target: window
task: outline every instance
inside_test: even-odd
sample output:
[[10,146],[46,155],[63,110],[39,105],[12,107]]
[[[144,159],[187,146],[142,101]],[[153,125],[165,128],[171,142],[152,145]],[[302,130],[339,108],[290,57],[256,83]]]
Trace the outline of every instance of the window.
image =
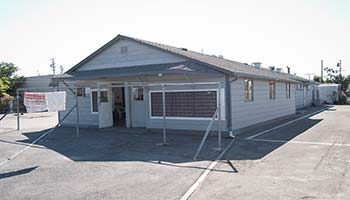
[[106,90],[101,90],[100,93],[100,99],[101,103],[104,102],[108,102],[108,91]]
[[303,90],[303,84],[302,83],[298,83],[297,86],[297,90]]
[[276,82],[273,81],[269,82],[269,95],[270,99],[275,99],[276,98],[275,83]]
[[133,88],[133,92],[134,100],[137,101],[143,101],[144,99],[144,92],[143,88]]
[[291,97],[290,92],[290,83],[286,83],[286,98],[290,99],[289,98]]
[[85,92],[85,88],[77,88],[77,96],[80,97],[85,97],[86,96]]
[[310,85],[306,85],[306,90],[310,90]]
[[[217,91],[170,91],[165,93],[166,109],[166,116],[171,117],[179,117],[202,118],[211,118],[215,112],[217,107]],[[162,92],[151,92],[150,95],[151,117],[163,117]]]
[[128,52],[128,47],[126,46],[120,48],[121,55],[126,55]]
[[254,99],[254,91],[253,80],[249,80],[247,78],[244,82],[245,96],[245,101],[253,101]]
[[98,113],[98,95],[96,90],[92,91],[91,92],[91,112],[94,113]]

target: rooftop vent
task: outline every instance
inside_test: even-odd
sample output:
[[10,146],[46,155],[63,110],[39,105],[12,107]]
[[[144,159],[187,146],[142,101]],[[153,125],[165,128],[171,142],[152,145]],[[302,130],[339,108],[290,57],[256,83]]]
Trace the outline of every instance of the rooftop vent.
[[219,58],[223,59],[225,57],[222,55],[218,55],[218,59]]
[[277,67],[273,66],[269,66],[269,68],[271,71],[275,71],[275,68]]
[[183,51],[188,51],[188,49],[186,48],[179,48]]
[[252,65],[253,66],[258,69],[260,69],[262,64],[261,62],[253,62]]

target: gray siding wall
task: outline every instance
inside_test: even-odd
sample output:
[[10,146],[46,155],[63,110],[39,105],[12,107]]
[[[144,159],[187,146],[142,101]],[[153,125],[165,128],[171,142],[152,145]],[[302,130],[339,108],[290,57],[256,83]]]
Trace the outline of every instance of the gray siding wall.
[[309,88],[309,90],[306,90],[306,106],[311,106],[313,103],[313,97],[314,85],[310,85]]
[[[81,126],[84,127],[98,127],[98,114],[92,114],[91,109],[91,96],[90,92],[87,91],[85,97],[78,97],[79,115],[79,121]],[[60,118],[62,119],[65,114],[75,105],[75,99],[73,93],[67,88],[62,84],[60,84],[60,91],[66,91],[66,110],[60,112]],[[76,111],[74,110],[65,120],[62,124],[64,125],[75,126],[76,122]]]
[[304,91],[302,90],[296,90],[295,98],[296,102],[296,107],[297,109],[300,108],[304,107]]
[[254,124],[295,113],[296,109],[295,102],[295,84],[291,84],[291,99],[286,98],[285,82],[276,82],[276,99],[269,99],[269,86],[268,81],[254,80],[254,102],[245,102],[244,97],[244,79],[239,79],[231,84],[232,104],[232,122],[233,130],[240,129]]
[[[165,52],[145,45],[141,45],[137,42],[124,40],[120,40],[99,54],[79,68],[77,71],[92,70],[96,69],[113,68],[131,66],[144,65],[166,63],[170,63],[186,61],[185,59]],[[121,47],[128,47],[128,51],[126,55],[121,55]]]

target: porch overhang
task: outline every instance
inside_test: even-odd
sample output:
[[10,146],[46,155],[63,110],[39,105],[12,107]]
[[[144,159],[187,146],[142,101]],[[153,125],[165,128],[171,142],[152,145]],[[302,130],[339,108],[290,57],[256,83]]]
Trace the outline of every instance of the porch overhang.
[[69,73],[71,74],[66,74],[62,76],[57,76],[52,79],[55,80],[67,80],[71,81],[78,80],[84,80],[103,79],[123,77],[144,76],[152,75],[156,75],[163,74],[161,75],[172,74],[193,74],[197,75],[204,74],[222,74],[215,70],[204,67],[202,65],[189,61],[187,62],[160,64],[134,66],[114,68],[84,71],[76,71]]

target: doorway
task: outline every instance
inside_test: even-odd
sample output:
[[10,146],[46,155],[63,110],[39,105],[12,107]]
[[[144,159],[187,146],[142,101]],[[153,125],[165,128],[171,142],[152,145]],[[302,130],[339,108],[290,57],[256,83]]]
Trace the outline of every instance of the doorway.
[[116,88],[112,88],[113,98],[113,102],[112,100],[113,106],[113,126],[118,127],[126,127],[126,123],[125,104],[125,88],[123,87],[118,87]]

